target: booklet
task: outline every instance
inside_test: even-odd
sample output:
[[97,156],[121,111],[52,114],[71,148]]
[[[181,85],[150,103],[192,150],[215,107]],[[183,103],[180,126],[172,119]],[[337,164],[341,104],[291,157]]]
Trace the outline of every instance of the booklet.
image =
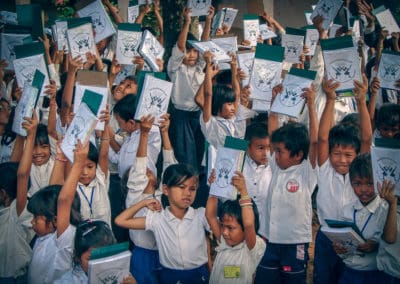
[[385,27],[383,29],[388,31],[388,38],[390,38],[392,33],[396,32],[400,32],[400,28],[392,14],[390,10],[385,8],[386,7],[382,5],[372,11],[373,14],[377,19],[381,27]]
[[173,85],[171,82],[154,77],[150,74],[146,74],[144,80],[134,118],[136,120],[140,120],[142,116],[146,115],[151,114],[155,117],[154,124],[158,126],[159,122],[160,116],[167,113],[169,103]]
[[[45,53],[43,43],[39,42],[15,46],[15,50],[16,58],[13,62],[15,72],[18,85],[22,88],[27,81],[30,85],[32,83],[36,70],[38,70],[45,75],[44,86],[48,85],[50,84],[48,68],[44,53]],[[43,87],[40,92],[40,96],[45,96],[45,90]]]
[[138,0],[138,4],[141,5],[152,4],[153,2],[153,0]]
[[278,113],[298,118],[305,105],[305,99],[301,96],[303,92],[302,88],[306,88],[310,87],[316,75],[316,71],[307,70],[294,68],[291,68],[289,72],[285,77],[283,83],[283,93],[278,94],[273,103],[271,107],[272,112]]
[[215,36],[216,32],[218,28],[222,28],[222,26],[224,19],[225,13],[224,9],[222,9],[215,13],[212,23],[211,28],[211,36]]
[[79,56],[82,58],[83,62],[87,62],[86,53],[89,52],[96,55],[96,46],[94,41],[92,24],[90,17],[85,18],[80,18],[68,19],[67,23],[68,27],[67,32],[67,39],[69,51],[71,54],[72,58]]
[[238,52],[237,53],[237,59],[239,68],[246,74],[246,78],[242,81],[242,87],[243,87],[248,85],[250,81],[250,77],[255,56],[255,52],[249,51],[240,51]]
[[143,33],[141,43],[138,50],[141,55],[145,60],[148,65],[152,68],[152,70],[157,72],[160,71],[158,66],[156,62],[156,59],[162,59],[164,55],[165,51],[165,49],[161,44],[151,32],[147,30],[146,29]]
[[31,85],[27,81],[25,84],[22,95],[15,109],[15,113],[12,127],[12,131],[22,136],[27,136],[26,129],[21,126],[24,121],[24,117],[32,117],[34,111],[38,101],[40,92],[43,86],[45,75],[38,70],[36,70],[34,74],[33,80]]
[[340,82],[340,86],[337,88],[336,93],[341,93],[354,90],[354,80],[362,81],[361,67],[360,65],[361,61],[358,55],[357,48],[355,47],[351,36],[345,36],[337,38],[320,40],[321,48],[322,50],[327,78]]
[[156,72],[144,70],[140,70],[137,75],[137,84],[138,88],[137,89],[137,94],[141,94],[144,85],[144,81],[147,74],[148,74],[154,77],[162,80],[167,81],[167,76],[165,72]]
[[91,253],[90,258],[88,265],[88,272],[89,284],[108,283],[122,283],[123,279],[130,274],[130,266],[131,254],[128,243],[120,243],[104,247],[97,248],[93,249]]
[[302,28],[306,30],[305,41],[304,45],[308,47],[309,48],[309,52],[304,55],[314,55],[318,43],[319,37],[319,33],[317,29],[316,30],[314,26],[306,26]]
[[252,69],[251,76],[250,74],[251,99],[254,99],[266,101],[266,105],[269,107],[265,110],[269,110],[272,97],[272,89],[280,83],[281,79],[282,67],[282,63],[284,55],[284,48],[280,46],[269,45],[265,44],[258,44],[256,48],[255,56]]
[[311,19],[312,19],[318,15],[322,16],[324,19],[323,23],[323,27],[326,31],[332,23],[342,5],[343,5],[343,1],[341,0],[319,0],[317,4],[311,15]]
[[383,139],[375,138],[375,145],[372,146],[371,153],[371,158],[374,181],[375,190],[379,195],[377,188],[377,183],[378,181],[382,184],[385,179],[394,182],[395,186],[395,195],[399,196],[400,194],[400,144],[398,140],[394,139]]
[[134,57],[139,55],[138,49],[141,42],[142,32],[141,25],[137,24],[123,23],[119,23],[118,26],[117,39],[116,54],[116,58],[119,64],[124,64],[133,65],[132,61]]
[[6,69],[4,70],[14,70],[13,62],[16,58],[15,50],[15,46],[24,44],[24,39],[29,38],[31,34],[24,33],[20,34],[14,33],[1,33],[0,36],[1,45],[0,47],[1,51],[0,54],[0,58],[7,60],[8,66],[4,68]]
[[88,142],[90,137],[92,133],[95,128],[97,121],[96,115],[92,112],[86,103],[82,102],[79,106],[78,110],[75,114],[73,119],[71,123],[67,129],[63,141],[62,139],[61,148],[63,152],[72,164],[74,160],[74,150],[77,143],[78,139],[84,144]]
[[111,36],[116,33],[116,31],[110,18],[105,10],[101,0],[81,0],[76,3],[75,7],[77,11],[77,15],[81,18],[90,17],[92,22],[95,33],[95,37],[94,39],[96,43],[102,40]]
[[247,14],[243,16],[243,23],[244,39],[250,41],[250,46],[256,46],[257,44],[257,40],[260,34],[259,26],[259,22],[258,15],[252,14]]
[[195,0],[187,0],[187,8],[188,8],[192,9],[191,13],[191,17],[207,15],[209,11],[211,4],[212,1],[210,0],[201,0],[203,1]]
[[313,25],[313,22],[311,17],[312,13],[312,11],[305,11],[304,13],[307,25]]
[[136,71],[136,65],[134,64],[132,65],[125,65],[122,69],[116,76],[113,83],[113,86],[118,85],[128,76],[132,76],[135,75]]
[[355,254],[359,245],[365,243],[365,241],[362,236],[354,230],[352,226],[340,227],[330,227],[328,223],[328,226],[322,226],[321,231],[333,242],[339,243],[348,250],[347,254]]
[[190,44],[203,55],[206,51],[210,51],[213,53],[214,57],[213,56],[213,61],[217,63],[225,62],[229,62],[231,61],[231,57],[229,56],[225,50],[212,41],[193,41],[189,40]]
[[306,34],[305,30],[296,29],[292,28],[286,28],[286,33],[281,35],[283,36],[282,37],[281,46],[285,48],[285,62],[294,63],[300,63],[300,56],[303,52],[304,40]]
[[261,36],[263,40],[264,40],[277,37],[276,33],[272,31],[268,25],[266,24],[260,24],[259,27]]
[[223,35],[221,36],[216,36],[212,38],[211,37],[211,41],[221,48],[227,53],[231,52],[236,53],[238,50],[237,40],[237,36],[227,35]]
[[54,38],[57,43],[57,47],[59,51],[63,50],[67,53],[68,53],[68,49],[67,34],[68,25],[67,20],[56,20],[55,23],[55,33]]
[[231,28],[237,15],[238,11],[238,9],[231,8],[227,7],[229,8],[223,8],[224,14],[223,22],[222,24],[227,26],[227,27],[228,32]]
[[216,179],[211,185],[209,194],[224,198],[224,199],[235,200],[237,197],[237,190],[231,183],[231,178],[235,175],[235,171],[242,171],[244,162],[245,154],[247,149],[248,143],[246,140],[235,138],[227,135],[224,146],[219,146],[217,149],[217,155],[215,161],[211,167],[215,169]]
[[8,11],[0,11],[0,23],[9,24],[17,25],[18,24],[17,17],[17,13],[12,12]]
[[136,20],[140,12],[139,5],[137,0],[131,0],[129,1],[129,5],[127,8],[127,22],[130,23],[135,23]]
[[400,79],[400,52],[390,51],[385,49],[382,52],[378,70],[378,76],[381,82],[380,87],[400,91],[400,87],[396,87],[396,81]]

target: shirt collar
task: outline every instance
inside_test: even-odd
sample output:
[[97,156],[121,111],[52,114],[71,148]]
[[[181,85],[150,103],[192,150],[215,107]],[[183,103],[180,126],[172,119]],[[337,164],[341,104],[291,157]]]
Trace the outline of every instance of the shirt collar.
[[268,163],[260,165],[257,165],[257,164],[250,156],[246,154],[246,159],[250,167],[254,169],[261,168],[266,168],[268,165]]
[[371,214],[375,213],[378,208],[380,204],[380,200],[381,200],[379,196],[376,196],[369,204],[365,206],[358,200],[357,201],[354,206],[354,209],[358,211],[363,209],[363,208],[367,209]]
[[225,240],[221,235],[221,241],[217,247],[215,248],[216,252],[220,252],[226,250],[239,250],[243,249],[243,248],[246,244],[246,242],[244,241],[232,247],[232,246],[227,245]]
[[[194,209],[191,207],[189,207],[188,210],[184,216],[183,219],[187,219],[191,220],[194,219]],[[169,206],[165,209],[166,213],[164,214],[166,214],[168,221],[172,221],[178,219],[178,218],[174,216],[170,210],[170,206]]]

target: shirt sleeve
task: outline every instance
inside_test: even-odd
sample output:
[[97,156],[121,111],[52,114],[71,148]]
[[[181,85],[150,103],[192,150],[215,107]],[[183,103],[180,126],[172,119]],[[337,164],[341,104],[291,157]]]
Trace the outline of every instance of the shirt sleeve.
[[173,72],[174,73],[181,67],[183,60],[185,56],[185,53],[183,52],[175,45],[172,50],[171,56],[170,56],[167,67],[168,74],[171,78],[173,76]]
[[146,187],[148,183],[148,178],[146,174],[147,166],[147,157],[137,157],[134,162],[131,168],[130,168],[128,180],[127,184],[128,192],[126,200],[126,208],[140,201],[143,191]]
[[253,264],[253,267],[257,267],[263,256],[266,249],[266,244],[264,240],[258,236],[256,236],[256,243],[254,247],[249,252],[251,257],[250,261],[251,260]]
[[153,230],[157,227],[159,218],[156,218],[160,216],[160,213],[149,210],[148,211],[146,217],[145,226],[145,230],[155,231]]

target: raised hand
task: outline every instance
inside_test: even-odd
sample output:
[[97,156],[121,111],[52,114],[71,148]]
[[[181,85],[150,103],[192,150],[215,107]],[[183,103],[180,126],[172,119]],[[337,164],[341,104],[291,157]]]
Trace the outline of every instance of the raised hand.
[[140,121],[140,128],[141,132],[145,133],[149,133],[151,129],[154,122],[155,118],[152,114],[148,114],[148,115],[143,116]]
[[336,97],[336,90],[340,85],[341,84],[333,79],[329,79],[329,80],[325,77],[322,82],[322,86],[323,90],[325,93],[327,98],[330,99],[335,99]]

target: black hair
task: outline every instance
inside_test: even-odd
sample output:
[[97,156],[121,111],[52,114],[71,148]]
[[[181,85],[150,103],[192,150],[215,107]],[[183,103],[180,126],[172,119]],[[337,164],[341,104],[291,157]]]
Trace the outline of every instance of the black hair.
[[224,103],[228,103],[235,102],[236,100],[236,96],[232,88],[229,87],[225,85],[218,84],[212,87],[212,114],[213,116],[217,116],[218,114],[222,109]]
[[385,103],[378,109],[377,113],[376,122],[376,128],[378,128],[382,126],[383,125],[391,127],[398,126],[400,125],[400,105],[399,105],[392,103]]
[[199,38],[196,38],[193,34],[189,32],[187,35],[187,39],[185,45],[185,47],[186,51],[194,48],[194,47],[189,41],[189,40],[192,41],[196,41],[197,43],[198,39]]
[[290,122],[277,129],[272,133],[271,140],[272,143],[283,143],[286,149],[290,151],[290,157],[297,155],[301,152],[303,153],[302,161],[308,158],[309,146],[310,143],[308,131],[305,125],[301,123],[295,122]]
[[245,140],[249,141],[250,144],[252,138],[265,138],[269,137],[268,131],[268,127],[265,123],[259,122],[256,122],[249,124],[246,128],[245,136]]
[[18,163],[16,162],[6,162],[0,164],[0,190],[4,190],[11,200],[14,200],[16,197],[17,183],[17,179]]
[[116,243],[116,240],[112,231],[108,224],[106,222],[99,220],[93,221],[86,221],[79,224],[76,229],[74,244],[74,264],[77,265],[80,263],[80,259],[83,253],[84,253],[90,248],[96,248],[110,245]]
[[35,145],[50,145],[50,142],[47,129],[47,126],[43,124],[39,124],[37,128],[35,139]]
[[[47,222],[54,222],[57,214],[57,207],[58,197],[62,187],[61,185],[50,185],[41,189],[34,194],[29,201],[27,207],[28,211],[35,216],[44,216]],[[77,226],[81,220],[80,213],[80,198],[76,193],[71,207],[70,223],[75,226]]]
[[197,177],[197,173],[191,165],[182,163],[178,163],[180,164],[174,164],[167,167],[163,174],[162,180],[162,184],[167,186],[168,187],[176,186],[181,184],[188,179],[192,177]]
[[[4,128],[4,132],[1,139],[0,145],[6,145],[6,146],[10,144],[14,141],[16,137],[16,133],[12,131],[12,126],[15,113],[15,109],[13,107],[9,116],[8,122],[5,126]],[[10,104],[9,101],[3,98],[0,98],[0,102],[6,102],[10,108]]]
[[345,115],[340,122],[342,124],[352,125],[353,126],[359,128],[360,124],[359,115],[358,113],[350,113],[346,115]]
[[97,164],[98,164],[99,154],[98,150],[90,141],[89,145],[89,149],[87,158],[92,161],[96,163]]
[[336,124],[329,132],[328,142],[329,144],[329,154],[332,150],[335,146],[350,146],[354,148],[357,154],[360,152],[361,142],[358,128],[350,124]]
[[137,105],[137,97],[132,95],[127,95],[124,97],[119,101],[118,101],[113,110],[115,114],[119,114],[117,115],[126,122],[134,118],[134,115],[136,111]]
[[[222,220],[223,216],[226,215],[230,216],[236,219],[239,224],[244,232],[244,228],[242,214],[242,209],[239,203],[239,202],[238,198],[237,200],[228,200],[223,203],[222,206],[219,217],[220,220]],[[254,201],[252,200],[251,199],[254,216],[254,221],[255,231],[257,232],[259,229],[259,214],[258,209]]]
[[228,70],[223,70],[218,73],[215,77],[216,81],[217,84],[228,85],[232,84],[232,73],[231,69],[226,69]]
[[371,178],[373,177],[372,168],[371,155],[368,153],[367,153],[356,156],[350,165],[349,171],[350,181],[352,182],[355,177],[366,178]]

